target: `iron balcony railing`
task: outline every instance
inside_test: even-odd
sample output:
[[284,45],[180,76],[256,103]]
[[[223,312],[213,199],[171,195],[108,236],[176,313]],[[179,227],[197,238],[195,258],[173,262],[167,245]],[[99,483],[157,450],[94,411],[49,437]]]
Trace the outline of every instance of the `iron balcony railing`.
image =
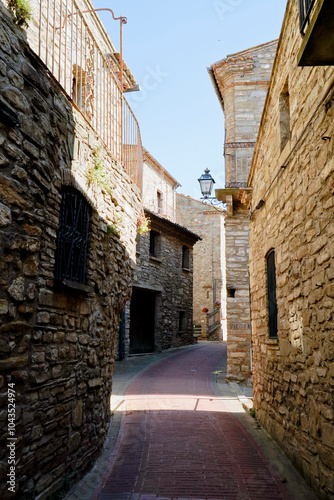
[[177,213],[175,207],[171,205],[164,201],[160,204],[156,202],[152,201],[146,202],[145,200],[145,208],[146,208],[150,211],[167,219],[174,223],[180,223],[179,218]]
[[78,0],[89,13],[84,10],[80,10],[75,0],[32,0],[33,18],[28,30],[28,39],[31,47],[41,59],[75,105],[83,114],[115,158],[123,164],[127,172],[140,189],[142,188],[142,173],[143,153],[139,125],[121,90],[119,75],[119,65],[111,42],[96,13],[91,11],[92,3]]
[[303,36],[304,35],[306,26],[309,23],[312,10],[317,0],[298,0],[299,4],[299,9],[300,31]]

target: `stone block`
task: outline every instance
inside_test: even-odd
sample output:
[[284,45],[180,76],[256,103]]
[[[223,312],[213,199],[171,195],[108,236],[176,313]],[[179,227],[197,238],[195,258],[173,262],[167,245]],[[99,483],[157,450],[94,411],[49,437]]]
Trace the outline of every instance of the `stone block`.
[[2,96],[13,108],[22,112],[23,113],[27,114],[29,110],[29,104],[27,99],[23,93],[23,92],[16,88],[11,86],[4,86],[2,89]]
[[38,363],[45,363],[45,352],[36,352],[31,355],[31,360],[33,364]]
[[22,301],[25,300],[25,279],[22,277],[18,277],[13,281],[8,289],[8,291],[12,298],[13,298],[18,301]]
[[289,340],[290,339],[280,339],[279,345],[280,349],[280,354],[285,357],[290,355],[291,350],[291,344]]
[[0,333],[8,333],[12,337],[20,336],[31,331],[31,326],[27,323],[23,321],[15,321],[11,322],[5,323],[4,324],[0,326]]
[[11,224],[12,223],[12,219],[11,212],[10,208],[5,205],[1,203],[0,204],[0,227],[5,227]]
[[83,401],[81,400],[79,400],[76,405],[72,413],[72,423],[75,428],[76,428],[80,427],[82,423],[83,411]]
[[81,443],[81,436],[79,432],[75,432],[70,436],[68,446],[70,454],[71,453],[72,453],[78,449]]
[[35,238],[25,237],[17,234],[10,240],[9,245],[10,250],[23,250],[25,251],[34,253],[39,251],[40,249],[40,242]]
[[37,322],[40,324],[49,324],[50,322],[50,313],[46,311],[44,311],[39,313],[38,312],[37,318]]
[[9,304],[7,300],[1,299],[0,300],[0,314],[7,314],[9,309]]
[[24,355],[25,356],[19,356],[8,358],[9,359],[0,360],[0,370],[4,370],[21,367],[24,367],[28,365],[28,356]]
[[[324,423],[322,427],[322,442],[327,446],[331,448],[334,448],[334,425],[331,423]],[[334,454],[332,454],[331,467],[334,471]]]
[[98,377],[96,378],[90,379],[88,380],[88,384],[89,388],[93,388],[98,387],[102,385],[102,379]]
[[16,370],[11,372],[11,375],[14,379],[15,380],[23,382],[28,381],[28,372],[24,370]]
[[38,271],[39,262],[37,257],[35,255],[31,255],[24,260],[23,265],[23,274],[26,276],[33,277],[37,275]]

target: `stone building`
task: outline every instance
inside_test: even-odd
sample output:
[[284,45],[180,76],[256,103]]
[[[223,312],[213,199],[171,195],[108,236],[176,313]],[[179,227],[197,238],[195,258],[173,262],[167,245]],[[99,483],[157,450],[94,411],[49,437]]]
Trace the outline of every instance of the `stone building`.
[[179,222],[176,204],[176,190],[180,185],[160,163],[144,148],[143,181],[143,188],[142,197],[145,208],[175,223]]
[[[140,211],[141,147],[139,130],[131,111],[122,96],[118,60],[115,50],[95,13],[81,13],[94,8],[89,1],[79,1],[78,10],[69,2],[51,2],[32,3],[36,15],[26,30],[17,27],[9,10],[0,2],[0,250],[0,383],[1,403],[0,492],[1,498],[48,499],[64,491],[88,469],[101,450],[109,423],[111,386],[116,335],[119,314],[130,297],[136,257],[136,234],[137,218]],[[135,83],[128,69],[124,66],[124,88]],[[130,143],[122,128],[130,123],[135,132]],[[123,124],[119,116],[123,107]],[[130,148],[131,158],[125,154]]]
[[127,306],[122,318],[125,328],[119,332],[118,353],[120,359],[132,354],[139,354],[163,350],[173,347],[194,343],[193,330],[193,246],[201,238],[188,229],[177,224],[176,188],[180,185],[148,151],[144,149],[143,186],[143,199],[146,217],[149,221],[149,232],[137,236],[137,259],[131,301]]
[[[193,317],[195,327],[203,327],[203,335],[210,340],[226,340],[226,296],[225,275],[225,243],[224,210],[205,204],[200,201],[184,195],[177,193],[177,210],[181,224],[197,234],[203,238],[194,246],[193,265],[194,270],[193,299],[194,312]],[[209,313],[203,313],[202,308],[207,308]]]
[[232,55],[212,65],[208,70],[225,116],[225,140],[224,147],[226,188],[216,190],[216,199],[226,202],[226,251],[227,325],[227,341],[228,349],[227,376],[230,380],[243,381],[251,378],[251,366],[252,348],[250,314],[249,275],[249,210],[242,200],[247,194],[247,180],[271,73],[273,61],[278,41],[273,41]]
[[[307,15],[299,17],[297,0],[288,0],[284,19],[248,183],[252,190],[250,234],[250,274],[252,313],[254,376],[254,401],[257,417],[265,428],[271,433],[322,499],[334,498],[334,216],[334,67],[333,51],[330,47],[334,17],[333,2],[312,1],[308,29]],[[304,67],[298,66],[298,60],[309,65]]]

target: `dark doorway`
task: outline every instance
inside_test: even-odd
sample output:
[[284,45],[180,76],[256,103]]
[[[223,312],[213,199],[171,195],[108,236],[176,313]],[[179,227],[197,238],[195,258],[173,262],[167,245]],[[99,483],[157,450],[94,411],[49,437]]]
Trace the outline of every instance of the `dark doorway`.
[[130,354],[139,354],[143,353],[154,352],[155,342],[155,327],[156,293],[150,291],[134,288],[132,295],[130,311]]

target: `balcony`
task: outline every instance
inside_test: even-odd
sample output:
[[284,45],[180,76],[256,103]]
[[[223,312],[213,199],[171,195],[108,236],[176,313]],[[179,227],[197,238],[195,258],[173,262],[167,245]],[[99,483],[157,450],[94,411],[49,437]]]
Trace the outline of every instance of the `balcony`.
[[176,212],[175,206],[173,206],[169,204],[165,201],[161,201],[161,203],[156,202],[152,201],[146,201],[145,204],[145,208],[157,215],[166,219],[167,219],[172,222],[175,223],[179,224],[179,218],[177,213]]
[[27,31],[28,40],[31,48],[40,58],[57,81],[76,109],[81,112],[115,159],[122,164],[135,184],[141,189],[142,177],[143,152],[139,127],[137,120],[123,94],[124,88],[131,88],[135,83],[129,69],[124,65],[124,86],[121,90],[119,56],[109,38],[98,16],[93,10],[90,0],[31,0],[34,15]]
[[317,66],[334,65],[334,4],[333,0],[299,0],[300,31],[303,38],[302,45],[298,55],[298,66]]

